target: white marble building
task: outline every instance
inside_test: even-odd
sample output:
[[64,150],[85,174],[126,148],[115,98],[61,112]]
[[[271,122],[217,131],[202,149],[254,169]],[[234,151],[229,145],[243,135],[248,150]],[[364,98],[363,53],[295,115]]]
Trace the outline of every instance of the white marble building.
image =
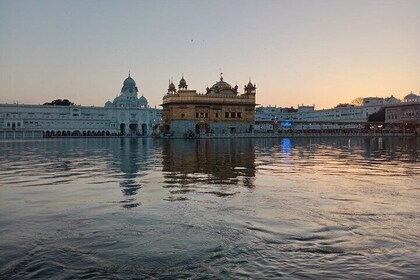
[[[299,105],[297,109],[276,107],[260,107],[256,109],[255,126],[255,130],[260,131],[272,131],[275,129],[276,125],[280,127],[282,122],[289,122],[293,124],[292,128],[301,129],[301,127],[318,129],[320,128],[320,124],[309,124],[310,122],[317,123],[331,122],[330,128],[336,128],[340,127],[340,123],[353,123],[353,125],[348,127],[357,127],[367,121],[368,116],[379,111],[383,107],[388,104],[397,104],[401,102],[393,96],[388,98],[372,97],[363,98],[363,104],[359,106],[348,104],[341,104],[333,108],[327,109],[315,110],[315,105],[309,106]],[[306,124],[302,126],[303,122]]]
[[419,134],[420,130],[420,95],[416,94],[412,92],[405,96],[402,102],[395,104],[390,104],[385,107],[385,122],[389,123],[398,124],[404,124],[410,126],[414,129],[416,129]]
[[0,104],[0,132],[4,134],[2,138],[9,138],[5,135],[14,135],[18,132],[33,132],[47,137],[52,136],[89,136],[93,135],[97,136],[116,135],[152,135],[153,129],[161,124],[162,115],[159,109],[149,107],[147,100],[143,95],[138,98],[138,89],[135,82],[130,76],[124,80],[120,94],[112,102],[108,101],[104,107],[86,106],[73,105],[69,106],[45,105]]

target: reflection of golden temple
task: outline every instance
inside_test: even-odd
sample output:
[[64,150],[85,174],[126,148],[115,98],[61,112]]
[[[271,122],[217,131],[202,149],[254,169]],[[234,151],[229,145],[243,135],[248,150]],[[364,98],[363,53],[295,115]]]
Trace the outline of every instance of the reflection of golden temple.
[[252,132],[255,118],[255,105],[256,85],[251,83],[251,80],[245,85],[243,94],[239,94],[237,85],[233,87],[223,80],[222,75],[219,81],[215,83],[212,87],[206,89],[206,93],[201,94],[194,90],[190,90],[183,76],[178,85],[178,91],[172,81],[170,82],[167,94],[163,98],[163,129],[165,134],[186,135],[191,134],[214,133],[231,133]]
[[180,139],[176,140],[166,141],[162,143],[163,163],[163,171],[168,172],[165,176],[168,183],[185,185],[200,182],[211,184],[228,184],[243,185],[246,187],[253,187],[253,182],[255,175],[255,160],[254,139],[220,139],[184,140]]

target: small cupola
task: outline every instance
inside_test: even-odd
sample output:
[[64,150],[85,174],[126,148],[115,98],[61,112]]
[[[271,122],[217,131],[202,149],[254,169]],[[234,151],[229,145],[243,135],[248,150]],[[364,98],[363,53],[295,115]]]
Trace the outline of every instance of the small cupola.
[[188,87],[186,80],[185,81],[183,74],[182,77],[179,83],[178,88],[181,89],[185,89],[185,91]]

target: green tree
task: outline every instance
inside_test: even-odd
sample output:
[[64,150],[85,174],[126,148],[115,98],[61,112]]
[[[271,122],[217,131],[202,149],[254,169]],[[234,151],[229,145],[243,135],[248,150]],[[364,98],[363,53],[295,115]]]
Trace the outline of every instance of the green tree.
[[358,97],[354,99],[351,101],[351,105],[352,104],[356,106],[362,106],[363,104],[363,97]]
[[69,106],[74,105],[74,103],[69,101],[68,99],[56,99],[51,102],[47,102],[42,105],[48,105],[65,106]]
[[380,110],[368,116],[368,122],[385,122],[385,110],[383,106]]

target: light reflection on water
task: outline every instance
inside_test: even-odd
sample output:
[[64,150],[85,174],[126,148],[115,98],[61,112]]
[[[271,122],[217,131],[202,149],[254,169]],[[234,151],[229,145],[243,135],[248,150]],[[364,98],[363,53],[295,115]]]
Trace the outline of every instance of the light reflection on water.
[[158,278],[162,277],[181,278],[271,278],[275,277],[294,278],[415,278],[420,272],[420,257],[418,250],[420,243],[420,140],[412,138],[343,138],[222,139],[216,140],[95,139],[57,139],[44,141],[0,142],[0,278],[10,279],[35,278]]

